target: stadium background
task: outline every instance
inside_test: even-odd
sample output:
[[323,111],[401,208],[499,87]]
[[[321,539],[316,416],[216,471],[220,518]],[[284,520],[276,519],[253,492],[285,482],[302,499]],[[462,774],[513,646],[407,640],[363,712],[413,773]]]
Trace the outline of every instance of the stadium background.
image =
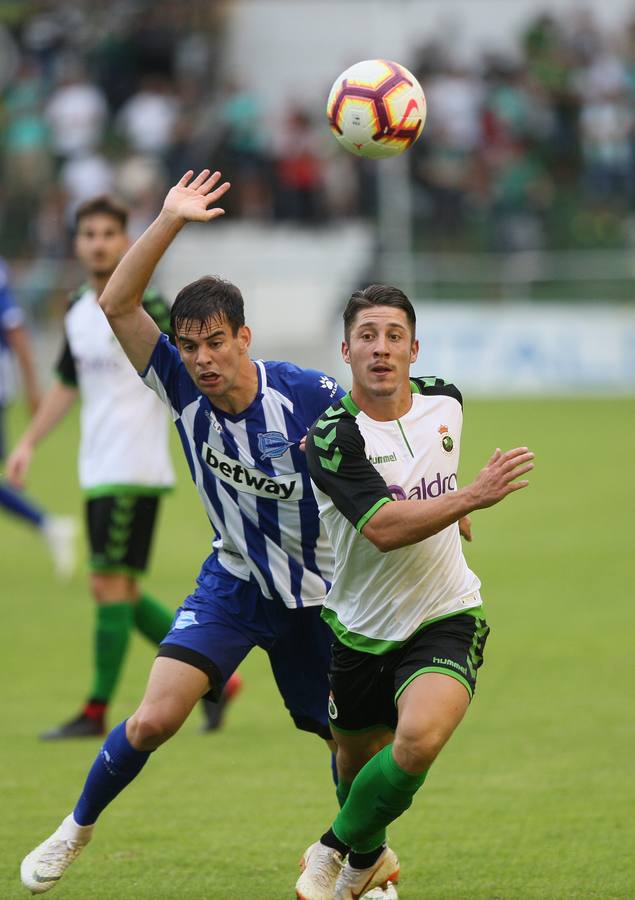
[[[218,165],[234,183],[226,221],[182,233],[158,275],[166,292],[207,271],[222,274],[242,286],[259,354],[318,366],[348,381],[338,358],[341,307],[351,288],[374,279],[391,280],[406,288],[417,305],[423,352],[417,371],[453,378],[467,397],[463,479],[471,477],[494,446],[527,442],[539,455],[531,491],[492,513],[477,515],[468,560],[482,577],[494,631],[475,709],[446,752],[412,812],[392,832],[403,860],[403,899],[634,897],[632,756],[632,523],[635,361],[633,242],[635,238],[635,13],[628,2],[606,2],[591,15],[581,3],[486,0],[366,3],[361,0],[236,1],[223,3],[17,3],[0,3],[1,166],[0,251],[11,263],[19,299],[29,314],[44,384],[59,341],[64,298],[77,281],[68,228],[76,203],[98,191],[114,189],[132,204],[135,234],[152,219],[166,187],[188,166]],[[98,838],[57,891],[63,897],[279,898],[290,895],[300,851],[332,814],[324,753],[287,724],[260,654],[245,665],[247,687],[222,734],[202,739],[191,722],[100,824]],[[0,535],[4,631],[0,896],[18,897],[17,862],[72,804],[94,745],[43,746],[34,735],[68,714],[86,683],[90,607],[81,570],[67,587],[54,582],[37,539],[3,516]],[[322,110],[331,80],[351,61],[381,55],[398,59],[418,74],[429,101],[429,118],[422,139],[404,159],[365,164],[341,152],[326,128]],[[149,585],[174,605],[187,592],[210,537],[176,447],[180,488],[166,504]],[[73,418],[41,447],[29,488],[44,504],[66,513],[80,510],[73,465],[78,423]],[[131,658],[113,713],[113,723],[132,709],[142,689],[151,654],[140,644]],[[13,439],[25,424],[19,403],[9,422]]]

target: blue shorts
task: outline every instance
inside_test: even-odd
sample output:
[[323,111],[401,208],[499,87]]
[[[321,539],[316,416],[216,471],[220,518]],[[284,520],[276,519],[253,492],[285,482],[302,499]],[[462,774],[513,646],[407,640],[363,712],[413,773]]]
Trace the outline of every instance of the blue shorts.
[[253,647],[258,646],[267,652],[275,680],[286,707],[298,728],[315,733],[326,739],[331,738],[328,722],[328,705],[329,689],[328,672],[333,635],[328,625],[320,618],[320,606],[288,609],[281,600],[265,598],[255,580],[246,581],[229,574],[212,555],[204,564],[195,592],[187,597],[177,611],[170,630],[160,645],[157,656],[177,659],[201,670],[208,676],[211,687],[208,697],[217,701],[225,683]]

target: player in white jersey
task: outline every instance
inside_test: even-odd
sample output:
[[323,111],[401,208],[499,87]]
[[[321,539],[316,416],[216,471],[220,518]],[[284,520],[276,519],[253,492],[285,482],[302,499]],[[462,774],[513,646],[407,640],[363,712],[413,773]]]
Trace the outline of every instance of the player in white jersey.
[[[38,411],[8,460],[7,475],[16,486],[24,483],[35,447],[81,399],[81,436],[79,454],[79,478],[84,497],[90,551],[90,587],[97,608],[94,636],[94,676],[87,700],[78,716],[41,736],[47,739],[86,737],[105,734],[105,714],[121,670],[133,627],[157,645],[171,626],[172,614],[139,586],[139,576],[145,571],[161,494],[172,487],[173,475],[168,448],[168,422],[162,404],[142,385],[111,330],[97,302],[111,273],[129,245],[126,208],[110,197],[101,196],[85,202],[76,213],[75,251],[89,279],[73,296],[64,320],[65,342],[56,369],[56,381],[44,397]],[[169,309],[155,291],[147,291],[143,302],[161,328],[169,328]],[[153,433],[153,453],[145,455],[143,436]]]
[[220,174],[205,170],[193,180],[191,171],[169,192],[159,217],[130,249],[113,274],[100,300],[119,342],[149,387],[166,402],[174,419],[193,478],[215,534],[213,555],[203,564],[196,587],[177,612],[172,629],[161,644],[143,700],[134,714],[111,731],[90,771],[78,803],[57,831],[22,861],[22,881],[30,890],[42,892],[54,886],[91,836],[95,821],[107,804],[136,777],[152,753],[178,730],[199,698],[210,693],[215,698],[228,678],[252,647],[259,646],[266,650],[279,691],[297,727],[331,741],[328,723],[328,666],[331,635],[319,612],[332,578],[332,551],[320,523],[302,444],[311,425],[344,392],[324,373],[281,362],[252,360],[249,355],[251,332],[245,323],[242,297],[237,287],[217,278],[202,278],[180,290],[170,313],[177,346],[173,347],[141,305],[142,294],[160,258],[187,221],[211,221],[224,211],[214,206],[230,185],[219,185]]
[[335,550],[335,572],[323,613],[335,633],[330,671],[329,720],[337,743],[338,791],[345,799],[338,815],[322,838],[306,850],[296,892],[301,900],[350,900],[399,876],[399,860],[385,844],[386,827],[410,806],[432,763],[464,715],[473,694],[489,628],[484,620],[479,581],[463,559],[457,522],[474,510],[488,507],[529,483],[517,479],[531,470],[533,454],[523,447],[494,455],[472,484],[458,489],[457,475],[462,419],[462,400],[459,390],[437,378],[409,379],[409,369],[418,356],[414,308],[400,290],[382,284],[354,293],[344,313],[345,338],[341,349],[353,373],[352,392],[330,407],[311,429],[307,443],[307,456],[321,516]]

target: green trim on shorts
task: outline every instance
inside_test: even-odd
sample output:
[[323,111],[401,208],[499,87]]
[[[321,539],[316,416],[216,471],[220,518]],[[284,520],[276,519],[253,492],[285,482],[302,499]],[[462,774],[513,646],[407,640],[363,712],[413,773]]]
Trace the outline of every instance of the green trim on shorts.
[[343,644],[353,650],[378,655],[382,655],[391,651],[401,648],[417,634],[428,626],[442,620],[466,613],[473,616],[477,619],[484,619],[482,603],[477,606],[456,610],[450,613],[427,620],[423,623],[407,638],[399,641],[378,639],[359,634],[348,630],[339,620],[335,611],[325,606],[322,607],[321,616],[328,624],[338,640]]
[[382,497],[359,519],[355,526],[355,528],[359,533],[365,525],[379,509],[379,508],[388,503],[392,502],[392,499],[387,497]]
[[332,729],[346,735],[355,735],[362,734],[381,729],[386,729],[394,733],[395,729],[391,726],[384,723],[378,723],[359,729],[345,729],[335,725],[329,718],[329,724]]
[[93,561],[89,559],[89,572],[92,574],[120,574],[129,576],[135,578],[145,575],[146,569],[137,569],[129,566],[121,565],[116,563],[108,564],[93,563]]
[[115,497],[124,496],[153,497],[162,495],[173,490],[173,485],[156,486],[150,485],[116,484],[100,485],[93,487],[84,489],[83,494],[86,499],[93,499],[110,496]]
[[461,683],[465,687],[471,700],[473,696],[473,692],[469,683],[461,674],[450,667],[446,668],[438,666],[429,666],[418,670],[411,675],[400,687],[396,693],[394,700],[396,705],[399,698],[407,686],[415,679],[419,676],[426,673],[437,673],[446,675],[453,678]]

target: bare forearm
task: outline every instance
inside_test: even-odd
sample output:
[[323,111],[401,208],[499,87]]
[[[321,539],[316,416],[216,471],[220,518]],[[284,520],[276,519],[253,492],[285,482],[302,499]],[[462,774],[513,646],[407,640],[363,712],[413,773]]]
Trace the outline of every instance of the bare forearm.
[[28,427],[22,436],[19,443],[35,447],[57,424],[68,412],[75,402],[77,395],[77,389],[56,381],[45,395],[36,413]]
[[7,331],[7,337],[18,362],[27,396],[32,399],[38,397],[38,387],[33,360],[30,341],[26,330],[21,326]]
[[184,224],[184,220],[164,210],[127,252],[110,278],[99,300],[101,307],[109,319],[130,314],[141,304],[144,292],[159,261]]
[[416,543],[435,534],[474,511],[495,505],[510,494],[527,487],[528,480],[518,480],[533,469],[534,454],[524,446],[504,452],[497,449],[487,464],[472,483],[457,491],[448,493],[436,499],[401,501],[383,504],[362,530],[363,535],[382,551],[387,551]]
[[476,509],[474,498],[467,487],[432,500],[411,500],[390,502],[382,506],[362,529],[362,533],[382,551],[388,551],[416,543],[436,534]]

